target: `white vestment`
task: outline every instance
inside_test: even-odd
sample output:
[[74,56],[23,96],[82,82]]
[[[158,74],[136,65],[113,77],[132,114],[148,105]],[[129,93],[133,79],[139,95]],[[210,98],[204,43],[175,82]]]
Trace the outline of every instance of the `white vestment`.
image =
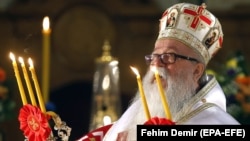
[[[227,125],[239,125],[240,123],[236,120],[228,113],[226,111],[226,99],[224,94],[219,84],[213,76],[202,89],[187,103],[189,107],[189,114],[186,115],[178,121],[174,121],[178,124],[183,125],[181,124],[192,125]],[[131,126],[130,122],[131,123],[133,123],[133,119],[132,115],[137,114],[132,111],[136,111],[135,109],[137,104],[141,104],[141,102],[136,102],[129,107],[117,122],[116,121],[106,134],[103,141],[116,141],[117,139],[118,134],[127,130],[133,131],[134,132],[129,132],[130,139],[126,141],[136,141],[136,128],[136,124],[143,124],[144,123],[137,123]]]

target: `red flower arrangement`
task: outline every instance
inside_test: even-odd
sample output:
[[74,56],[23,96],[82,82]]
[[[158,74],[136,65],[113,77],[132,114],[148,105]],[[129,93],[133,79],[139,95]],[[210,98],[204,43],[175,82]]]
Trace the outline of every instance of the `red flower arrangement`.
[[237,101],[239,102],[242,108],[245,113],[246,114],[250,114],[250,104],[249,100],[250,94],[250,77],[248,76],[237,76],[235,80],[239,88],[239,89],[235,96]]
[[0,83],[5,81],[6,79],[6,73],[4,69],[0,67]]
[[[6,74],[5,70],[0,67],[0,102],[2,102],[2,101],[7,99],[7,95],[9,90],[8,89],[6,86],[2,85],[6,80]],[[1,110],[0,112],[1,114]]]
[[144,125],[175,125],[175,122],[174,122],[170,120],[165,118],[154,117],[144,123]]
[[6,120],[11,119],[15,117],[15,113],[14,109],[16,105],[13,99],[12,82],[12,80],[8,78],[6,73],[5,69],[0,66],[0,108],[0,123],[5,121]]
[[23,132],[26,138],[28,138],[29,141],[46,141],[49,136],[51,133],[51,129],[49,125],[48,121],[51,117],[41,112],[41,110],[37,107],[27,104],[28,105],[24,105],[20,110],[19,116],[18,119],[20,123],[20,128]]

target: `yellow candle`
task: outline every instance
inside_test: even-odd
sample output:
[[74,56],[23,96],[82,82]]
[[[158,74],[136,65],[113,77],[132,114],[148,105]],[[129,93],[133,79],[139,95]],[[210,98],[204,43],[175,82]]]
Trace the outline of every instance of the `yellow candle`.
[[136,75],[137,77],[137,81],[139,89],[139,90],[142,100],[143,105],[145,112],[147,120],[149,120],[151,117],[149,112],[147,103],[144,92],[141,79],[140,75],[137,69],[133,67],[130,67]]
[[29,94],[31,101],[31,102],[33,106],[37,106],[37,105],[34,95],[33,91],[29,78],[26,68],[25,64],[22,57],[19,57],[19,61],[21,64],[22,69],[23,73],[26,83],[29,93]]
[[165,93],[163,89],[159,74],[159,73],[156,67],[154,67],[153,70],[155,74],[155,79],[156,77],[157,84],[160,94],[162,102],[166,116],[168,119],[172,120],[172,117],[168,106],[167,99],[165,95]]
[[12,61],[13,66],[15,74],[19,89],[23,105],[26,105],[27,104],[27,100],[25,94],[22,83],[19,72],[16,62],[15,57],[13,53],[10,53],[10,57]]
[[51,31],[50,27],[49,18],[47,15],[43,20],[43,31],[42,29],[43,37],[43,49],[42,47],[43,55],[43,60],[42,65],[43,63],[42,70],[42,90],[45,103],[48,101],[49,87],[50,70],[50,37]]
[[38,99],[41,111],[44,113],[46,112],[45,106],[44,103],[41,92],[37,78],[33,64],[33,62],[31,58],[29,58],[28,61],[30,65],[29,69],[32,75],[33,80],[37,94]]

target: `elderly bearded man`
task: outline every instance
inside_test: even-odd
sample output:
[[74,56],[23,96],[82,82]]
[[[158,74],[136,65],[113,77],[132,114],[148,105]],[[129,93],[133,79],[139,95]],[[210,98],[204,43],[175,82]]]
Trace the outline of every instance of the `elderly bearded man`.
[[[205,4],[200,6],[187,3],[180,3],[174,5],[166,10],[163,14],[160,23],[159,35],[155,43],[155,46],[151,54],[145,56],[145,60],[149,64],[149,70],[143,79],[143,84],[148,105],[151,117],[165,118],[165,114],[154,75],[150,68],[157,66],[166,95],[173,121],[178,125],[185,124],[193,125],[224,124],[241,124],[226,112],[226,99],[222,90],[214,76],[208,75],[205,72],[207,64],[222,46],[223,34],[221,25],[216,17],[206,9]],[[138,92],[129,107],[117,122],[105,129],[104,141],[136,141],[136,125],[145,123],[146,119],[139,92]],[[212,33],[216,33],[215,41],[209,47],[204,42],[210,37]],[[170,26],[167,25],[167,20],[171,15],[175,15],[175,22]]]

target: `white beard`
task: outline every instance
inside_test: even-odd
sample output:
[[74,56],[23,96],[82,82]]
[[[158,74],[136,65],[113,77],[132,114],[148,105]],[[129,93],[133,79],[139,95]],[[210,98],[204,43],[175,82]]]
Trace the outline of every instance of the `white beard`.
[[[159,74],[167,80],[167,88],[165,88],[166,96],[168,105],[172,116],[172,121],[176,121],[187,114],[188,110],[185,106],[185,101],[190,100],[195,93],[195,88],[193,80],[191,75],[187,75],[187,70],[183,70],[178,72],[177,76],[173,77],[168,76],[166,71],[162,68],[158,68]],[[144,124],[147,120],[146,118],[145,111],[139,92],[137,92],[136,95],[132,101],[130,107],[126,112],[126,119],[119,123],[115,126],[119,128],[123,131],[128,131],[127,140],[130,141],[136,139],[136,125],[140,124]],[[149,70],[143,79],[143,85],[146,99],[149,110],[151,117],[158,117],[167,118],[163,107],[162,102],[157,85],[155,83],[151,83],[152,78],[154,77],[154,73]]]
[[[173,78],[168,76],[166,70],[161,68],[158,68],[159,74],[167,80],[168,86],[165,90],[166,94],[167,101],[172,117],[173,120],[175,121],[182,117],[182,116],[187,113],[182,113],[188,110],[185,109],[185,101],[186,101],[190,100],[195,93],[194,83],[191,75],[184,75],[185,71],[181,71],[178,75]],[[154,73],[152,71],[148,71],[143,80],[145,95],[147,103],[151,117],[166,117],[162,102],[157,85],[151,83],[152,77],[154,77]],[[145,123],[145,113],[142,104],[140,104],[137,109],[139,110],[135,112],[138,113],[132,118],[137,118],[139,122],[140,121],[144,121]],[[139,92],[137,92],[136,95],[131,104],[136,103],[134,102],[140,101],[141,103],[141,98]]]

